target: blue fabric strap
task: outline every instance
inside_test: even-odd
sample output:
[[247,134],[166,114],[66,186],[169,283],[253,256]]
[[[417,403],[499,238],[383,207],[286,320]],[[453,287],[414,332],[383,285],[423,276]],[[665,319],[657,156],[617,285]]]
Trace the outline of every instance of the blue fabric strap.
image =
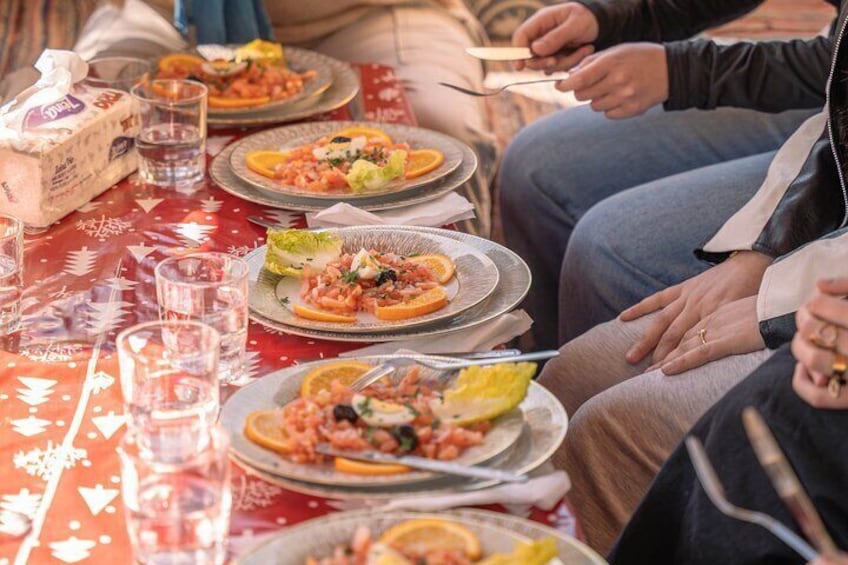
[[174,25],[184,35],[188,35],[189,26],[194,25],[196,29],[196,40],[198,44],[237,44],[246,43],[257,38],[268,40],[274,40],[273,30],[262,0],[175,0]]

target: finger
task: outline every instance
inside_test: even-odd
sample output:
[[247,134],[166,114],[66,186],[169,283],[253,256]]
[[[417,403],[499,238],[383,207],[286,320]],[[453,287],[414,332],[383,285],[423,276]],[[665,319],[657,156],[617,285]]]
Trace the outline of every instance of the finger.
[[848,391],[842,391],[838,397],[834,398],[826,387],[818,386],[804,374],[803,369],[799,363],[793,376],[792,386],[798,396],[815,408],[824,409],[845,409],[848,405]]
[[807,371],[830,375],[835,358],[832,352],[819,348],[811,344],[800,334],[797,333],[792,343],[792,351],[798,361],[805,365]]
[[693,310],[684,308],[681,313],[669,326],[660,339],[654,351],[653,360],[658,361],[662,359],[672,350],[680,344],[686,332],[697,324],[701,320],[697,313]]
[[601,60],[590,60],[588,56],[582,64],[573,71],[568,77],[557,83],[556,88],[561,91],[565,92],[572,91],[583,91],[589,88],[603,80],[607,73],[607,65]]
[[579,64],[587,64],[589,58],[594,52],[594,45],[585,45],[574,51],[566,54],[549,57],[532,59],[527,62],[529,68],[536,70],[543,71],[547,74],[552,74],[558,72],[570,71]]
[[681,292],[681,285],[675,285],[652,295],[644,299],[635,305],[623,311],[619,316],[622,321],[631,321],[658,310],[666,306],[679,297]]
[[727,356],[733,353],[733,340],[718,339],[720,340],[708,342],[669,362],[662,365],[662,369],[663,373],[669,376],[680,374],[684,372],[701,366],[713,361]]
[[513,34],[511,41],[513,46],[520,47],[530,47],[531,43],[558,25],[559,21],[548,9],[541,9],[529,18],[518,27]]
[[626,360],[632,364],[640,363],[654,348],[668,327],[676,317],[680,314],[684,305],[682,301],[676,301],[665,307],[662,311],[649,326],[644,335],[626,354]]
[[696,338],[684,338],[676,348],[663,358],[653,364],[652,369],[660,368],[666,364],[690,352],[696,348],[702,346],[699,338],[695,337]]
[[847,330],[845,326],[848,319],[848,301],[838,297],[825,294],[817,294],[807,302],[806,307],[812,315],[828,323],[836,325],[843,330]]
[[541,34],[541,36],[531,42],[530,47],[534,54],[541,56],[547,56],[552,55],[566,47],[572,45],[577,41],[579,32],[575,24],[575,20],[568,16],[563,22]]
[[848,295],[848,277],[837,277],[839,278],[822,279],[817,282],[818,289],[825,293],[830,294],[843,296]]

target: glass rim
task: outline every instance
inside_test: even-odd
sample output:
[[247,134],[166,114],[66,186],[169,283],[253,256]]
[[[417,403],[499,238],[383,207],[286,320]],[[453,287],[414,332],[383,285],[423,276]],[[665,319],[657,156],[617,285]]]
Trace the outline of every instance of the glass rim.
[[[133,86],[130,90],[130,94],[139,101],[150,104],[170,106],[186,106],[195,104],[204,100],[208,94],[208,89],[206,85],[200,81],[188,79],[154,79],[141,82]],[[154,95],[148,95],[143,92],[144,87],[151,86],[158,83],[182,84],[200,88],[200,92],[195,95],[177,99],[158,97]]]
[[141,58],[128,56],[105,56],[95,58],[88,61],[89,69],[99,63],[112,62],[122,62],[128,64],[144,65],[144,71],[133,76],[120,77],[116,78],[109,78],[97,76],[86,76],[82,81],[90,86],[99,87],[110,84],[130,82],[134,82],[144,78],[153,70],[153,66],[150,61]]
[[[154,275],[157,286],[160,280],[164,281],[173,286],[181,286],[197,288],[203,288],[211,286],[232,284],[242,278],[247,278],[249,274],[249,267],[246,261],[240,257],[236,257],[227,253],[210,251],[211,252],[197,252],[179,256],[169,257],[159,262],[154,269]],[[219,281],[202,281],[176,280],[165,275],[163,271],[164,265],[169,265],[185,259],[194,258],[210,258],[213,257],[226,259],[230,261],[240,269],[240,273],[227,273],[227,277]]]
[[115,342],[117,352],[126,351],[137,357],[137,353],[127,346],[126,343],[130,336],[141,331],[156,329],[168,326],[181,326],[185,328],[191,328],[208,334],[216,342],[211,349],[216,351],[220,346],[221,335],[219,331],[210,325],[194,319],[168,320],[158,320],[153,320],[133,325],[121,331],[116,337]]

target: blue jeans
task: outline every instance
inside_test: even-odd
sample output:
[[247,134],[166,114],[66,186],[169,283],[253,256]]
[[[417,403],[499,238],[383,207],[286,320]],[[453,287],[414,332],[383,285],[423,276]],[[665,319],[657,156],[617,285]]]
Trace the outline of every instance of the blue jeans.
[[554,348],[615,315],[645,296],[697,274],[707,267],[692,254],[758,189],[775,151],[814,110],[799,110],[774,115],[732,108],[709,111],[665,112],[657,108],[636,119],[612,121],[584,106],[552,114],[521,130],[506,152],[499,181],[501,214],[507,244],[527,261],[535,277],[525,307],[533,318],[536,347]]

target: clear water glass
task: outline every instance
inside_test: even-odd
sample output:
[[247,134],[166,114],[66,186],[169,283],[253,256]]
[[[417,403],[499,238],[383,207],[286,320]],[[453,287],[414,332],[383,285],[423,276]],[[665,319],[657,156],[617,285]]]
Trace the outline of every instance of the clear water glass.
[[88,74],[83,83],[89,87],[114,89],[129,92],[131,88],[148,80],[152,69],[151,63],[147,60],[130,57],[103,57],[88,61]]
[[206,160],[207,114],[207,87],[199,82],[190,80],[170,79],[148,81],[133,87],[130,91],[139,104],[141,127],[136,142],[139,158],[139,173],[141,180],[148,184],[173,187],[179,190],[189,190],[204,179]]
[[125,412],[128,417],[128,428],[137,434],[139,444],[150,456],[162,461],[177,462],[206,447],[209,441],[209,431],[215,424],[219,410],[218,357],[220,338],[216,330],[202,323],[191,321],[158,321],[132,326],[117,336],[117,347]]
[[210,440],[205,449],[178,463],[164,463],[148,456],[138,443],[136,433],[126,433],[118,450],[121,462],[121,485],[129,536],[136,562],[148,565],[220,565],[225,562],[231,509],[230,467],[228,457],[229,440],[225,431],[217,426],[210,430]]
[[165,259],[156,266],[155,273],[157,295],[161,320],[196,320],[209,325],[217,330],[221,337],[221,348],[219,358],[219,378],[221,383],[227,384],[238,380],[244,375],[248,321],[248,264],[243,260],[224,253],[209,252],[192,254]]
[[21,298],[23,287],[23,247],[24,225],[20,219],[7,215],[0,215],[0,335],[7,335],[16,331],[20,328],[21,316]]

